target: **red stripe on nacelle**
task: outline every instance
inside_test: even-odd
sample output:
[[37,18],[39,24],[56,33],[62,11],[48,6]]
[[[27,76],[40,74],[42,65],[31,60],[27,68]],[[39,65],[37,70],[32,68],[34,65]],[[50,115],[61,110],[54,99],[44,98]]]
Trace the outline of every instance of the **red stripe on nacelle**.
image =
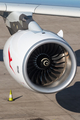
[[10,46],[8,49],[8,53],[9,61],[9,65],[13,72],[15,73],[11,65],[12,58],[11,57],[10,50]]

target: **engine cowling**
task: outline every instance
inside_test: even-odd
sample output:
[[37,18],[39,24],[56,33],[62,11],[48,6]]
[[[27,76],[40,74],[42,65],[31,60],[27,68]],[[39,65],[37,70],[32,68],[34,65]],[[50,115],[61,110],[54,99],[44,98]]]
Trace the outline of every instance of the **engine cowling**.
[[76,72],[76,60],[75,55],[72,49],[69,45],[64,39],[53,33],[46,31],[41,31],[35,32],[28,30],[19,31],[10,37],[8,41],[6,43],[4,47],[4,52],[3,50],[4,56],[4,62],[6,66],[6,67],[13,78],[22,85],[29,89],[43,93],[52,93],[57,92],[63,89],[68,85],[70,84],[74,77]]

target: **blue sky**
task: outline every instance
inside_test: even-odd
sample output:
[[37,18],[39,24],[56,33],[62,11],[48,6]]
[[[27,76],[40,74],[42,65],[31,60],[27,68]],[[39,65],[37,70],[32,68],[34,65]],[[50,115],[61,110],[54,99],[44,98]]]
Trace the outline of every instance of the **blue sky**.
[[62,6],[67,6],[76,7],[80,7],[80,0],[0,0],[0,2],[4,2],[17,3],[24,3],[37,4],[51,5]]

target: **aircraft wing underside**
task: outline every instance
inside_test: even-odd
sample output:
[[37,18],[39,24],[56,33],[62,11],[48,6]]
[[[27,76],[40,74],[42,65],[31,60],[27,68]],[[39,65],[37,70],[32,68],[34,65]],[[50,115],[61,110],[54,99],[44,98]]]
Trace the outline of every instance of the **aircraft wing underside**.
[[66,16],[76,17],[80,17],[80,7],[75,5],[76,6],[67,6],[69,5],[65,6],[63,5],[65,4],[61,5],[57,5],[57,6],[54,4],[50,5],[52,4],[47,5],[49,4],[39,4],[41,3],[31,4],[17,3],[11,3],[3,2],[5,3],[1,2],[0,3],[0,11],[10,12],[14,11],[19,12],[27,12],[39,14],[55,15]]

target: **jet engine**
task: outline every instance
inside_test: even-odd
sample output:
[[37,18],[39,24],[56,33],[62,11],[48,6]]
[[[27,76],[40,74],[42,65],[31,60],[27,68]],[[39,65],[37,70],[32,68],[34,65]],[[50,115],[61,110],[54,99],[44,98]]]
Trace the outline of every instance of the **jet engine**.
[[75,55],[72,49],[66,41],[62,38],[58,36],[58,35],[51,32],[45,31],[44,30],[36,32],[35,31],[27,30],[20,30],[9,38],[4,47],[4,52],[3,50],[4,56],[4,62],[6,66],[6,67],[13,78],[22,85],[32,90],[37,91],[41,93],[52,93],[57,92],[61,90],[71,83],[74,77],[76,72],[76,60]]

